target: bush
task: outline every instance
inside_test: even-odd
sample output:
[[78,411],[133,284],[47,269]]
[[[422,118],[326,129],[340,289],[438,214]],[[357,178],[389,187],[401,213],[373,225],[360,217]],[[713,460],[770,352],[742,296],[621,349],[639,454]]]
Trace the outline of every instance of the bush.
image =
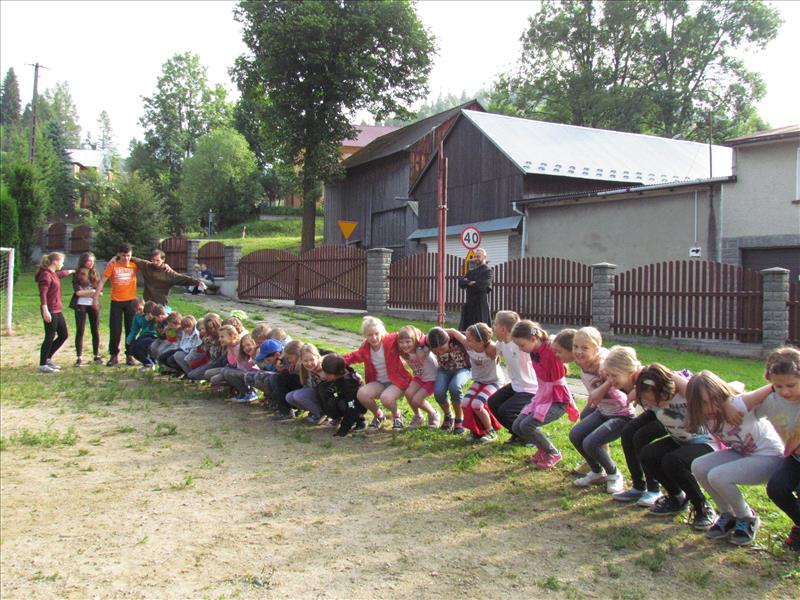
[[19,262],[23,263],[29,260],[33,247],[38,239],[41,228],[45,221],[46,205],[41,191],[36,188],[33,169],[29,163],[22,161],[17,161],[7,166],[3,173],[8,192],[15,202],[18,216],[19,254],[20,252]]
[[120,177],[118,190],[109,198],[105,206],[101,208],[97,217],[97,236],[95,244],[99,257],[107,257],[116,253],[119,243],[128,242],[134,247],[134,252],[147,252],[158,245],[166,230],[166,217],[151,185],[136,174]]
[[0,179],[0,246],[5,247],[17,247],[19,243],[19,220],[16,202],[10,194],[4,182]]

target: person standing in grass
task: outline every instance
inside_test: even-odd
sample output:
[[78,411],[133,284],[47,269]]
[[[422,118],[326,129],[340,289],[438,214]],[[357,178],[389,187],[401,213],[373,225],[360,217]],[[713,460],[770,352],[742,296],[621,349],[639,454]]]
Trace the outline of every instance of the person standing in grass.
[[470,270],[458,282],[459,288],[465,290],[466,298],[462,310],[459,328],[460,332],[466,331],[468,327],[476,323],[491,324],[491,315],[488,300],[488,295],[491,291],[493,273],[486,263],[488,259],[486,252],[483,248],[477,248],[474,253],[474,257],[470,262]]
[[95,255],[90,252],[84,252],[79,259],[77,269],[73,276],[73,283],[74,293],[69,306],[74,310],[76,326],[75,345],[77,357],[75,366],[79,367],[83,365],[83,342],[87,319],[90,325],[94,363],[101,363],[102,359],[99,353],[99,311],[94,305],[94,297],[100,277],[95,266]]
[[53,362],[52,358],[68,338],[68,330],[63,315],[60,280],[74,272],[70,270],[62,270],[64,254],[57,252],[42,256],[35,278],[39,288],[41,312],[44,325],[44,338],[40,350],[40,357],[38,370],[43,373],[51,373],[56,372],[61,368]]
[[[110,356],[106,366],[113,366],[119,363],[118,357],[123,325],[125,330],[126,340],[130,333],[135,313],[134,303],[136,299],[138,266],[131,261],[132,253],[132,246],[126,242],[119,245],[117,254],[108,264],[97,286],[94,298],[94,307],[99,310],[99,298],[106,281],[110,279],[112,292],[109,316],[109,343],[108,347]],[[125,346],[126,364],[131,365],[136,364],[130,352],[130,344],[126,342]]]

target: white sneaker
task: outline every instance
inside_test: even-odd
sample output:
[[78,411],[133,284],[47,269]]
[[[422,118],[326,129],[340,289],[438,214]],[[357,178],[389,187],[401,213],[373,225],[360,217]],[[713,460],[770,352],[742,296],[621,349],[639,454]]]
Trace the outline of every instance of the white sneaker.
[[606,481],[606,489],[607,493],[611,494],[615,494],[623,491],[624,487],[624,479],[621,473],[617,469],[617,472],[613,474],[607,476]]
[[57,370],[46,364],[38,366],[38,371],[42,373],[53,373],[57,372]]
[[52,359],[48,359],[46,362],[47,366],[48,366],[55,371],[56,371],[60,370],[60,366],[54,363]]
[[641,507],[646,507],[648,508],[654,506],[657,500],[662,497],[662,493],[658,492],[645,491],[640,497],[637,501],[636,504]]
[[604,470],[600,470],[602,471],[598,473],[591,471],[586,475],[575,480],[574,485],[578,487],[587,487],[593,484],[599,484],[605,482],[607,478],[607,476]]

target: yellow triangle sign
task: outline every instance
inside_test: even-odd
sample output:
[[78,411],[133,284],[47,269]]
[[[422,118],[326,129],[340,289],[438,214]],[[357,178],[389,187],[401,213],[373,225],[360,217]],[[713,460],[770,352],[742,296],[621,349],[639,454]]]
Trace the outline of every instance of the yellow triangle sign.
[[339,227],[346,242],[349,239],[357,226],[357,222],[351,221],[336,221]]
[[470,260],[474,257],[475,251],[474,253],[474,249],[470,249],[467,254],[465,260],[463,267],[463,273],[466,274],[469,270]]

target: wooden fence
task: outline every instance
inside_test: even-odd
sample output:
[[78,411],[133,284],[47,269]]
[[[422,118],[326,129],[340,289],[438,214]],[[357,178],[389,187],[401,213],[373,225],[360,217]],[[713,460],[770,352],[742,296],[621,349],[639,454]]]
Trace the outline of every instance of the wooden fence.
[[92,228],[87,225],[79,225],[73,229],[70,238],[70,253],[81,253],[90,251],[91,249]]
[[[390,308],[424,310],[437,310],[437,303],[435,283],[437,268],[437,254],[425,253],[408,256],[392,262],[389,271],[389,295],[388,304]],[[463,259],[453,255],[446,255],[446,271],[445,282],[446,286],[445,305],[447,311],[459,311],[464,302],[465,293],[457,286]]]
[[787,306],[789,318],[788,337],[787,342],[800,347],[800,282],[790,283],[789,299],[787,302]]
[[194,265],[187,265],[187,242],[186,238],[180,237],[170,237],[162,241],[160,245],[161,250],[164,251],[166,263],[175,271],[181,273],[185,273]]
[[614,299],[614,318],[611,326],[614,334],[725,340],[753,343],[760,342],[762,334],[762,278],[760,272],[715,262],[686,260],[659,263],[635,268],[615,276],[615,285],[612,295]]
[[198,253],[198,262],[206,265],[215,277],[225,277],[225,249],[224,243],[212,241],[206,243],[199,248]]
[[297,256],[283,250],[266,249],[253,252],[241,258],[238,264],[237,296],[242,299],[252,298],[263,299],[281,299],[294,300],[296,293]]
[[57,222],[50,225],[47,231],[46,248],[48,251],[63,250],[66,248],[66,224],[61,222]]

